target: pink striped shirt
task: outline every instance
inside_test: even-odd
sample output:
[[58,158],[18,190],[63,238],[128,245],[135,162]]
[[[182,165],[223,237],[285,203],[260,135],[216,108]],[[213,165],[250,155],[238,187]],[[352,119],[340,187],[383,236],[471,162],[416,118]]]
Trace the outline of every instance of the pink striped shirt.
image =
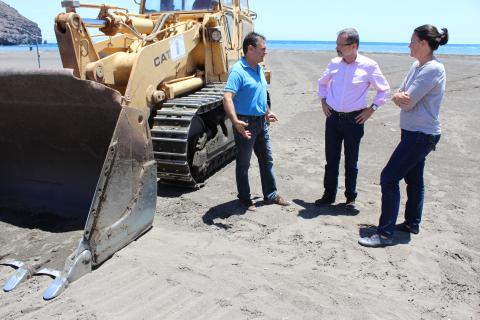
[[318,81],[318,95],[321,99],[326,98],[327,104],[337,112],[350,112],[360,110],[367,107],[367,102],[366,100],[369,87],[372,86],[376,89],[376,94],[372,102],[379,106],[385,103],[389,95],[390,87],[387,81],[383,75],[377,63],[373,60],[357,53],[357,59],[348,65],[341,57],[337,57],[331,60],[322,76]]

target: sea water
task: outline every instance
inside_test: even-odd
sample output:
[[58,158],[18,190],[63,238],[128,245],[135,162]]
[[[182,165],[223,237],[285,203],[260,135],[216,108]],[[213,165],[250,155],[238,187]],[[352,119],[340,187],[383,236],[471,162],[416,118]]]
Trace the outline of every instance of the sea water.
[[[336,41],[302,41],[280,40],[269,40],[267,44],[268,49],[294,50],[313,51],[334,51],[336,46]],[[410,51],[408,47],[408,43],[373,42],[361,42],[359,48],[360,52],[398,53],[403,53],[408,54]],[[436,52],[436,54],[476,55],[480,55],[480,44],[448,44],[440,47]]]
[[[268,40],[267,45],[268,49],[275,50],[290,50],[313,51],[335,51],[336,41],[303,41],[281,40]],[[373,42],[360,42],[359,52],[397,53],[409,53],[408,43]],[[440,47],[435,54],[473,55],[480,55],[480,44],[448,44]],[[0,46],[0,52],[15,52],[36,51],[36,45],[20,45],[18,46]],[[40,51],[57,51],[58,47],[57,44],[42,44],[38,46]]]

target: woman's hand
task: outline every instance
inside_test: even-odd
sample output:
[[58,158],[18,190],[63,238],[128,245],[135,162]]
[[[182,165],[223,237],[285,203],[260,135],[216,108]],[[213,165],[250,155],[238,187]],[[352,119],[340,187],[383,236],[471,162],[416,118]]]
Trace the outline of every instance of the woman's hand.
[[411,99],[408,93],[404,91],[402,92],[398,92],[392,97],[392,101],[398,106],[401,107],[409,105],[411,103]]

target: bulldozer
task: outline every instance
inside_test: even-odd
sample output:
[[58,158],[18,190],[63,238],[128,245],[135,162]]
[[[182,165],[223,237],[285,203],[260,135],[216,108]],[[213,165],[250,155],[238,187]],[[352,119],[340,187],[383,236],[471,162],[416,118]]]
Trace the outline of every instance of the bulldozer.
[[[0,121],[0,221],[15,221],[19,226],[39,230],[51,230],[53,224],[68,225],[72,219],[84,225],[83,234],[75,250],[66,257],[63,269],[52,268],[50,258],[36,258],[33,262],[22,253],[0,252],[0,264],[14,267],[17,271],[5,282],[4,291],[10,291],[34,275],[47,275],[54,278],[42,297],[47,300],[55,298],[72,282],[99,266],[116,252],[139,237],[151,228],[156,210],[157,182],[184,187],[198,188],[217,170],[234,158],[235,150],[232,127],[223,109],[223,90],[230,68],[242,55],[241,45],[245,35],[252,31],[256,13],[250,10],[247,0],[140,0],[138,13],[130,13],[128,9],[110,5],[82,4],[78,1],[61,1],[65,11],[56,16],[54,28],[64,70],[0,70],[0,111],[7,117]],[[97,12],[95,18],[84,18],[77,12],[81,9]],[[42,228],[35,227],[35,221],[42,221]]]

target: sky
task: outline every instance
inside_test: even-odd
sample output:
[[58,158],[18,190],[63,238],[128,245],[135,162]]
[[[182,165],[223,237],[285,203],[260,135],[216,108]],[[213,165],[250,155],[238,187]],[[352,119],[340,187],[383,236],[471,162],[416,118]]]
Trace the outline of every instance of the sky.
[[[353,27],[357,29],[360,35],[360,40],[368,42],[409,42],[412,31],[418,26],[429,23],[441,28],[446,27],[449,31],[450,39],[449,43],[460,44],[480,44],[480,33],[476,27],[480,14],[480,0],[404,0],[400,1],[370,0],[331,0],[327,1],[321,0],[249,0],[250,8],[258,14],[258,18],[255,22],[256,31],[262,33],[270,40],[291,40],[336,41],[336,32],[347,27]],[[15,8],[21,14],[38,24],[42,31],[43,38],[50,42],[56,42],[53,30],[53,22],[57,13],[64,11],[61,7],[61,0],[45,0],[41,1],[25,0],[0,0]],[[87,0],[80,3],[107,3],[121,7],[126,7],[132,12],[138,12],[138,7],[133,0]],[[82,17],[95,18],[97,13],[96,9],[88,9],[82,13]]]

